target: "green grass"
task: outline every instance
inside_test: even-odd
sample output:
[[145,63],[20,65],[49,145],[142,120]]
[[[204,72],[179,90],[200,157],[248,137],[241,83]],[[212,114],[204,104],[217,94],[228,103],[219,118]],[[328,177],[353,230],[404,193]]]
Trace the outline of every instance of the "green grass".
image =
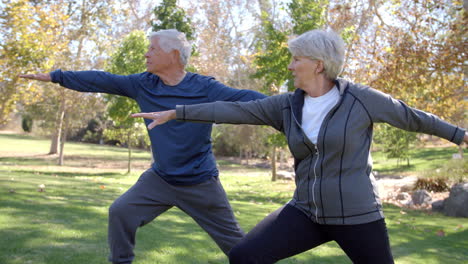
[[[107,263],[107,209],[112,202],[135,182],[149,161],[149,153],[140,151],[135,154],[139,167],[129,175],[124,174],[126,165],[126,149],[95,145],[67,143],[65,166],[55,166],[56,160],[44,154],[48,151],[49,141],[21,135],[0,135],[0,264],[44,263],[49,264]],[[403,211],[396,206],[384,205],[392,248],[397,264],[464,263],[468,263],[468,219],[455,218],[418,211]],[[228,263],[226,258],[208,236],[194,221],[175,207],[137,232],[136,264],[171,263]],[[278,208],[290,199],[295,186],[288,182],[270,182],[269,170],[248,168],[220,160],[222,181],[241,226],[247,231],[268,214]],[[331,242],[279,263],[351,263],[335,243]],[[45,192],[37,192],[40,184],[45,184]],[[116,165],[123,162],[121,168],[113,168],[107,164]]]
[[[466,158],[462,161],[458,160],[452,160],[452,154],[458,153],[458,146],[454,145],[449,147],[416,148],[410,151],[410,166],[407,166],[406,161],[402,162],[398,164],[396,159],[387,159],[381,151],[372,153],[373,162],[374,164],[373,169],[384,174],[401,174],[410,173],[423,176],[438,169],[447,169],[447,163],[452,163],[449,165],[460,164],[457,166],[466,167],[468,162]],[[464,173],[468,173],[465,169]]]

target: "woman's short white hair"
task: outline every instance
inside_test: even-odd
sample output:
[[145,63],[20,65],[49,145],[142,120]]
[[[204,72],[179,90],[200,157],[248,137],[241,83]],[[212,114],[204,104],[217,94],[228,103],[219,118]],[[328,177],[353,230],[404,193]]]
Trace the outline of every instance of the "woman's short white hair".
[[187,40],[185,34],[175,29],[168,29],[166,30],[161,30],[156,32],[152,32],[149,37],[150,39],[156,37],[157,37],[159,41],[159,45],[162,50],[167,53],[173,50],[178,50],[180,55],[180,59],[183,65],[186,66],[190,57],[192,48],[190,44]]
[[332,80],[336,79],[343,69],[345,48],[344,47],[344,42],[341,37],[330,29],[325,31],[316,29],[306,32],[288,42],[289,49],[293,56],[306,57],[315,60],[319,60],[323,62],[325,71],[325,76]]

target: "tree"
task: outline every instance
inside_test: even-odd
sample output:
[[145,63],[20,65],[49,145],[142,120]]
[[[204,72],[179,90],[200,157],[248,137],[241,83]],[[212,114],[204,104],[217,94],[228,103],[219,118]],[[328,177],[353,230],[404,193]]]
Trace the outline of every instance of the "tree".
[[411,145],[415,142],[417,138],[415,133],[409,132],[390,126],[386,124],[379,124],[378,130],[376,128],[376,133],[375,140],[382,148],[383,153],[385,153],[387,158],[393,158],[397,159],[397,165],[399,165],[402,161],[406,160],[407,166],[410,166],[410,149]]
[[[141,119],[129,118],[130,114],[140,112],[139,106],[134,100],[124,96],[106,95],[109,115],[114,123],[114,128],[107,129],[104,133],[108,139],[117,140],[127,145],[128,151],[128,169],[127,173],[131,173],[131,162],[132,146],[140,142],[145,142],[146,146],[150,146],[145,125]],[[149,43],[144,32],[136,30],[130,33],[123,41],[115,53],[111,56],[107,71],[115,74],[124,75],[129,75],[145,71],[146,67],[144,55],[148,47]]]
[[48,70],[52,68],[58,59],[50,51],[54,49],[62,49],[68,45],[68,40],[62,38],[63,25],[62,21],[66,19],[66,15],[61,12],[61,5],[54,3],[40,3],[36,1],[18,0],[12,1],[2,1],[3,11],[0,16],[0,25],[2,29],[2,36],[0,39],[0,62],[3,68],[0,74],[0,125],[9,120],[9,115],[16,110],[18,104],[28,105],[38,101],[39,96],[41,95],[40,86],[36,83],[28,83],[20,81],[17,74],[38,69]]
[[391,14],[396,22],[391,24],[382,22],[382,26],[376,34],[376,38],[383,46],[373,54],[374,63],[368,66],[368,74],[364,76],[371,86],[390,94],[404,101],[409,105],[435,114],[448,121],[463,127],[468,102],[464,98],[468,94],[465,90],[464,70],[466,42],[463,37],[466,33],[463,28],[464,12],[460,2],[458,7],[441,0],[436,1],[411,1],[399,2],[394,5],[387,6],[387,13]]
[[193,40],[194,38],[195,31],[191,24],[191,20],[186,14],[185,10],[181,8],[176,5],[177,0],[164,0],[159,6],[155,7],[154,12],[156,19],[155,21],[151,23],[153,31],[157,31],[165,29],[176,29],[181,32],[185,33],[188,40]]

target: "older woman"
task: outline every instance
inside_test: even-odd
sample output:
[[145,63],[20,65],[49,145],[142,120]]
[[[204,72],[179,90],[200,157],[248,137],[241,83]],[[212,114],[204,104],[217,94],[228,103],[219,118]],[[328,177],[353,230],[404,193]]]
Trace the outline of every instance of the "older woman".
[[219,102],[195,105],[177,106],[175,110],[163,112],[134,114],[133,116],[154,119],[148,129],[173,119],[202,122],[269,125],[286,134],[289,147],[295,159],[296,187],[293,198],[285,205],[265,218],[236,246],[229,252],[230,263],[272,263],[308,250],[329,241],[336,241],[354,263],[393,263],[383,211],[372,170],[370,151],[374,123],[383,122],[402,129],[435,135],[459,144],[468,141],[468,135],[464,130],[443,121],[434,115],[409,107],[404,103],[369,87],[338,78],[344,59],[344,44],[339,36],[330,31],[314,30],[305,33],[289,42],[289,48],[294,58],[288,68],[294,77],[295,92],[244,103]]

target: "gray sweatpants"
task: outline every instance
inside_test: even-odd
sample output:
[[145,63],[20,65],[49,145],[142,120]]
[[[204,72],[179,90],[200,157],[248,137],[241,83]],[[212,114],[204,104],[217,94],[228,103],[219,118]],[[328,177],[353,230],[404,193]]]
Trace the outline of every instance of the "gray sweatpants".
[[214,177],[207,181],[196,185],[188,186],[175,186],[167,183],[151,169],[143,173],[135,184],[126,192],[114,201],[109,210],[108,242],[110,249],[109,260],[114,263],[131,263],[134,257],[135,236],[137,228],[150,222],[162,213],[175,206],[191,216],[211,237],[226,255],[234,245],[238,243],[244,235],[243,230],[239,227],[218,177]]

